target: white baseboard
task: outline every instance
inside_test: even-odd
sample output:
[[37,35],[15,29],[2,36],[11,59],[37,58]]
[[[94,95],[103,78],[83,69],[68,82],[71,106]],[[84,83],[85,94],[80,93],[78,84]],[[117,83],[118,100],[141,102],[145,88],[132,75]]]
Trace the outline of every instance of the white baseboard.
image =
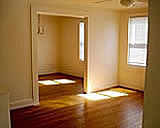
[[58,72],[59,72],[59,71],[57,67],[48,66],[46,67],[41,68],[38,72],[38,75],[42,75],[51,74]]
[[112,84],[114,85],[110,85],[104,89],[108,89],[113,88],[119,86],[116,84]]
[[118,86],[122,87],[126,88],[124,87],[131,89],[142,91],[144,91],[144,89],[131,86],[119,84],[115,84],[111,85],[107,85],[106,87],[102,88],[96,89],[90,92],[96,92],[107,89],[113,88]]
[[84,77],[82,72],[80,73],[81,72],[76,72],[69,70],[65,69],[61,69],[60,72],[66,74],[78,77]]
[[141,91],[144,91],[144,89],[131,86],[119,84],[119,86],[128,88]]
[[38,75],[45,75],[57,73],[57,71],[52,71],[48,72],[39,72]]
[[26,107],[33,106],[33,99],[26,99],[22,100],[16,101],[10,103],[10,110],[12,110]]
[[111,85],[107,85],[103,87],[96,89],[94,89],[90,92],[96,92],[108,89],[115,87],[119,86],[117,85],[119,84],[115,84]]

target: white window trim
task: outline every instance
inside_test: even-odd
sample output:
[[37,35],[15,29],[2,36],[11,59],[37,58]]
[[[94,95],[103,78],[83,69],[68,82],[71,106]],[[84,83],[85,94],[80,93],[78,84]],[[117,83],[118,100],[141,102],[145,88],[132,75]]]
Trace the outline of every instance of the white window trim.
[[[146,15],[143,15],[139,16],[129,16],[128,19],[128,40],[127,53],[127,62],[128,66],[140,67],[145,68],[147,67],[147,57],[146,59],[146,63],[145,64],[139,63],[129,62],[129,39],[130,41],[129,34],[130,29],[129,24],[129,19],[132,18],[145,17],[149,17]],[[148,39],[149,38],[145,39],[148,40]],[[149,52],[145,53],[147,54]],[[147,32],[148,32],[148,31],[147,30]],[[148,44],[147,43],[147,45],[148,45]],[[148,55],[146,55],[146,56],[147,56]]]

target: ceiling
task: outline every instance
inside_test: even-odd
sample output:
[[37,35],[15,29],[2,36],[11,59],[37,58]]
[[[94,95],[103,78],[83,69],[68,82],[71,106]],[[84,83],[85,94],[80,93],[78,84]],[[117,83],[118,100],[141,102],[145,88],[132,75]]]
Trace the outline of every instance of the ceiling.
[[[100,1],[102,0],[55,0],[56,2],[61,3],[73,5],[79,5],[86,6],[97,7],[104,8],[115,9],[119,10],[128,9],[127,7],[124,7],[120,5],[120,0],[113,0],[100,3],[94,3],[92,2]],[[146,0],[146,2],[138,2],[138,4],[136,4],[136,6],[132,8],[147,8],[148,6],[148,0]]]

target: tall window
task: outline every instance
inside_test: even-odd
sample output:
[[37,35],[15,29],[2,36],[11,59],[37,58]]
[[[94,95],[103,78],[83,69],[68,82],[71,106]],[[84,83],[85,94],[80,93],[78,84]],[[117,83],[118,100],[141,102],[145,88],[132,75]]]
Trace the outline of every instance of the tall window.
[[147,53],[148,31],[148,17],[131,17],[133,18],[129,18],[128,35],[128,64],[133,65],[142,66],[146,66]]
[[81,61],[84,61],[84,22],[80,22],[79,27],[79,57]]

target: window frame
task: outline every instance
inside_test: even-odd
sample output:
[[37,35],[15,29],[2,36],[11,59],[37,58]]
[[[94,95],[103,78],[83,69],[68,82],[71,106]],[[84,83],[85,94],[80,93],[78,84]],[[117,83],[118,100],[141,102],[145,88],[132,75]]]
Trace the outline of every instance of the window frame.
[[[148,15],[140,15],[138,16],[129,16],[128,19],[128,27],[127,25],[128,33],[128,38],[127,53],[127,64],[128,66],[141,67],[145,68],[147,66],[147,62],[148,48],[148,34],[147,37],[146,51],[147,49],[146,54],[146,63],[145,64],[139,63],[133,63],[129,62],[129,59],[130,55],[129,57],[130,53],[130,46],[129,48],[130,42],[129,44],[130,40],[130,19],[133,18],[140,18],[147,17],[148,19]],[[147,34],[149,32],[149,25],[148,23],[147,30]],[[148,21],[149,23],[149,18]],[[140,45],[142,45],[141,43]]]

